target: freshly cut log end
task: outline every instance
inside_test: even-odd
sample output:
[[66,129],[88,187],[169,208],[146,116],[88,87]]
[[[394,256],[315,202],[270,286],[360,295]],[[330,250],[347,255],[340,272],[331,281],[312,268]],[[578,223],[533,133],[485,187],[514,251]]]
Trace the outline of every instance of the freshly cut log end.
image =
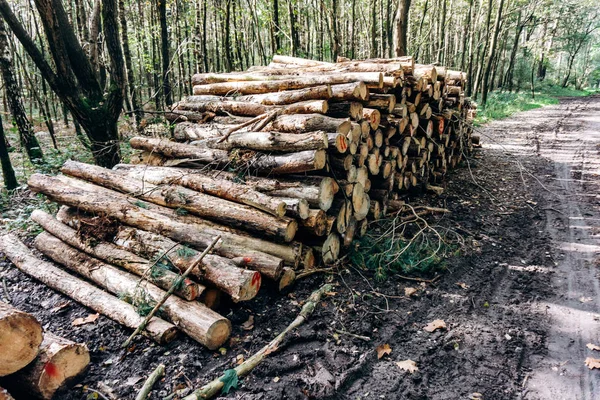
[[57,390],[68,385],[75,378],[85,370],[90,362],[90,354],[85,344],[76,343],[71,341],[46,332],[41,347],[39,355],[33,363],[26,368],[18,372],[16,379],[30,391],[44,399],[51,399]]
[[324,264],[331,264],[335,262],[339,257],[340,250],[341,244],[339,236],[335,233],[331,233],[325,240],[321,249],[321,253],[322,259]]
[[279,291],[282,291],[290,286],[294,283],[296,278],[296,274],[294,270],[293,269],[288,267],[284,267],[282,275],[279,281],[278,286]]
[[34,360],[38,353],[43,338],[41,325],[36,318],[29,314],[21,311],[5,303],[0,302],[0,376],[11,374],[21,369]]
[[316,261],[313,249],[312,248],[307,246],[303,246],[301,257],[301,262],[302,266],[306,269],[310,269],[314,268]]

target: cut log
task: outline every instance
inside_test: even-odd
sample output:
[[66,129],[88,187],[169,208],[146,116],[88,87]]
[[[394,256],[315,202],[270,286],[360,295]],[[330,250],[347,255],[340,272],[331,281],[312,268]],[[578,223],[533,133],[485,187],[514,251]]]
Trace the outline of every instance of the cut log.
[[366,107],[383,111],[387,113],[393,113],[396,105],[396,96],[392,94],[371,94],[368,101],[365,104]]
[[[122,325],[132,329],[137,328],[142,322],[144,318],[139,315],[133,306],[106,292],[66,272],[52,264],[38,259],[13,233],[0,237],[0,249],[12,262],[22,272],[38,280],[53,289],[62,293],[85,306],[114,320]],[[177,329],[174,325],[154,316],[143,333],[160,344],[168,343],[176,337]]]
[[381,119],[381,115],[378,109],[363,108],[363,118],[368,121],[372,130],[376,130],[379,126]]
[[278,283],[278,287],[279,291],[282,291],[290,286],[294,283],[296,278],[296,274],[294,270],[292,268],[286,267],[285,267],[283,271],[283,273]]
[[193,214],[233,226],[238,227],[280,238],[288,242],[292,240],[297,230],[297,222],[287,217],[277,218],[257,210],[251,207],[194,191],[178,185],[161,185],[157,186],[129,177],[124,173],[74,161],[67,161],[60,170],[64,173],[112,189],[167,207],[187,211]]
[[58,389],[65,387],[84,371],[90,362],[90,356],[89,351],[86,345],[81,343],[77,343],[52,334],[47,331],[44,335],[39,354],[35,361],[14,375],[15,383],[24,388],[28,392],[39,398],[50,400]]
[[[38,354],[42,340],[42,329],[41,325],[34,316],[19,310],[6,303],[0,301],[0,376],[9,375],[21,369],[34,360]],[[7,256],[9,254],[0,248]]]
[[309,212],[309,216],[307,219],[300,221],[300,225],[303,231],[316,236],[325,236],[327,229],[327,215],[323,210],[319,210],[311,209]]
[[304,199],[292,198],[281,198],[281,200],[285,202],[286,206],[286,215],[303,220],[309,217],[309,211],[310,207],[308,202]]
[[[234,261],[220,256],[208,254],[204,257],[199,266],[193,269],[191,274],[198,279],[213,285],[231,296],[235,302],[250,300],[256,296],[260,288],[261,277],[259,272],[246,270],[238,267]],[[186,246],[177,243],[163,236],[133,228],[121,227],[114,240],[116,244],[132,252],[144,257],[155,258],[165,256],[179,271],[186,271],[199,255],[200,253]],[[281,271],[267,271],[270,279],[277,279],[281,273]],[[242,258],[239,263],[244,263]]]
[[240,101],[253,102],[268,105],[281,105],[290,104],[310,100],[328,99],[332,97],[332,90],[330,85],[322,85],[300,89],[268,93],[236,97]]
[[332,117],[341,118],[351,118],[354,120],[358,120],[362,119],[363,111],[363,105],[359,102],[346,101],[344,102],[332,103],[329,108],[327,115]]
[[290,185],[281,189],[281,185],[269,186],[263,183],[256,186],[256,189],[275,197],[297,198],[306,200],[311,206],[320,208],[321,210],[326,211],[330,208],[336,192],[337,185],[333,179],[328,176],[323,178],[309,179],[305,178],[297,181],[294,185]]
[[300,152],[277,155],[273,155],[261,154],[257,156],[251,161],[245,161],[248,167],[258,172],[265,174],[273,174],[277,175],[284,174],[292,174],[320,170],[324,168],[326,164],[326,154],[325,150],[309,150]]
[[340,251],[340,239],[337,233],[331,233],[326,239],[323,244],[321,248],[321,254],[322,260],[324,264],[331,264],[338,260]]
[[0,388],[0,400],[14,400],[14,399],[7,390],[1,387]]
[[319,114],[299,114],[297,115],[282,115],[278,117],[270,124],[265,127],[265,130],[270,131],[274,131],[296,133],[300,133],[316,131],[337,132],[346,135],[351,131],[352,126],[350,121],[343,119],[330,117]]
[[[92,243],[79,235],[74,229],[58,221],[48,214],[41,210],[35,210],[31,215],[31,220],[37,223],[49,233],[75,248],[110,264],[118,266],[146,279],[163,289],[168,290],[179,278],[178,274],[163,268],[156,267],[153,263],[128,251],[123,250],[114,245],[95,238]],[[187,279],[174,291],[176,295],[187,300],[193,300],[200,296],[205,289],[205,287]]]
[[211,112],[223,115],[234,114],[232,115],[249,116],[258,116],[266,113],[272,109],[271,107],[251,102],[221,100],[213,101],[199,101],[199,99],[192,96],[192,98],[186,99],[176,104],[175,112],[182,110],[202,113],[203,112]]
[[[164,291],[149,283],[143,286],[139,285],[137,277],[86,255],[47,233],[44,232],[37,236],[34,242],[35,247],[50,258],[90,280],[114,294],[125,297],[135,304],[141,305],[160,301],[164,296]],[[226,319],[202,304],[197,302],[187,302],[172,296],[167,299],[162,308],[164,315],[168,318],[190,337],[212,350],[222,345],[229,337],[231,330],[231,323]]]
[[309,150],[328,149],[328,134],[322,131],[311,132],[294,134],[295,133],[265,132],[260,132],[244,132],[234,133],[228,136],[226,140],[222,142],[222,137],[218,137],[192,142],[193,145],[206,148],[225,150],[229,151],[235,148],[240,148],[267,152],[271,151],[294,152]]
[[38,174],[34,174],[29,179],[28,184],[32,191],[44,193],[53,200],[86,212],[101,214],[111,217],[125,224],[142,229],[165,235],[179,242],[186,243],[198,249],[205,249],[211,242],[213,237],[220,235],[224,238],[215,248],[216,253],[228,258],[245,257],[249,260],[248,264],[254,268],[280,268],[282,260],[273,256],[251,248],[253,246],[265,247],[266,241],[255,240],[235,233],[222,226],[217,226],[194,216],[182,216],[170,209],[138,201],[133,201],[127,196],[71,178],[58,176],[54,177]]
[[[332,154],[334,148],[336,153],[342,154],[346,153],[349,147],[349,140],[346,136],[340,133],[331,132],[327,133],[328,143],[328,148],[332,149]],[[303,135],[301,134],[291,134],[294,135]]]
[[369,92],[367,87],[364,82],[354,82],[352,83],[336,85],[332,85],[331,88],[332,93],[331,98],[332,101],[350,101],[354,100],[359,101],[364,101],[368,100],[369,96]]
[[151,138],[135,137],[130,139],[130,143],[133,148],[147,151],[174,158],[187,158],[199,162],[208,164],[212,163],[221,164],[225,164],[229,162],[228,151],[220,150],[216,150],[203,148],[182,144],[159,138]]
[[[193,88],[193,95],[229,95],[235,93],[244,95],[249,94],[256,94],[274,92],[285,90],[308,88],[314,86],[339,84],[353,82],[363,82],[369,86],[383,88],[383,73],[374,72],[367,72],[365,73],[345,73],[326,75],[290,76],[278,75],[276,80],[259,80],[247,81],[225,82],[202,85],[195,85]],[[257,75],[256,79],[264,78],[264,76]]]
[[264,194],[247,185],[234,182],[230,179],[215,177],[206,174],[202,174],[201,171],[186,169],[157,167],[120,164],[115,167],[118,171],[126,171],[128,176],[148,182],[156,185],[169,184],[177,184],[194,190],[203,193],[222,198],[242,204],[245,204],[274,215],[280,217],[285,214],[286,206],[281,200]]

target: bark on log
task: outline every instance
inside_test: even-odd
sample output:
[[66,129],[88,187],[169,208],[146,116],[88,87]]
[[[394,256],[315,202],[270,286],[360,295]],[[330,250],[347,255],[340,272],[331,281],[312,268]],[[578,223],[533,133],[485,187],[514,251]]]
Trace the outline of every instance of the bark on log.
[[302,229],[302,231],[307,232],[312,235],[319,236],[324,236],[326,232],[327,228],[327,217],[326,213],[322,210],[317,210],[313,209],[309,211],[309,216],[307,219],[300,221],[300,225]]
[[274,131],[294,133],[302,133],[316,131],[337,132],[346,135],[351,131],[352,127],[351,122],[344,119],[334,118],[318,114],[299,114],[297,115],[282,115],[278,117],[270,124],[265,127],[265,130],[270,131]]
[[[167,290],[179,279],[178,275],[169,270],[161,269],[159,273],[152,273],[152,262],[128,251],[123,250],[114,245],[95,238],[93,244],[89,241],[81,238],[77,231],[53,218],[52,216],[40,210],[35,210],[31,215],[31,220],[39,224],[45,230],[66,243],[86,253],[110,264],[115,265],[144,278],[165,290]],[[184,299],[189,301],[198,298],[204,291],[205,287],[187,279],[176,290],[175,294]]]
[[277,75],[278,79],[268,80],[264,80],[266,76],[255,76],[256,80],[248,81],[222,82],[203,85],[195,85],[193,88],[193,95],[229,95],[235,93],[244,95],[251,94],[257,94],[304,88],[315,86],[341,84],[353,82],[363,82],[370,87],[383,88],[383,74],[376,72],[367,72],[365,73],[346,73],[317,75],[293,76]]
[[322,131],[302,133],[295,134],[293,133],[269,132],[240,132],[229,135],[225,141],[221,141],[222,137],[208,139],[192,142],[193,145],[206,148],[225,150],[229,151],[235,148],[240,148],[268,152],[273,151],[292,152],[296,152],[308,150],[314,150],[327,149],[329,142],[327,133]]
[[295,270],[289,267],[285,267],[282,275],[278,283],[278,287],[279,291],[282,291],[290,286],[295,282],[296,276]]
[[358,120],[362,119],[363,111],[363,106],[361,103],[354,101],[343,101],[345,102],[333,103],[331,104],[327,113],[327,115],[332,117],[339,118],[351,118],[354,120]]
[[41,346],[39,354],[35,361],[13,376],[19,386],[25,388],[25,390],[36,397],[49,400],[54,396],[55,392],[61,388],[66,386],[85,370],[90,362],[90,356],[89,351],[86,345],[81,343],[76,343],[48,332],[46,332]]
[[317,100],[321,99],[326,100],[332,97],[332,90],[330,85],[321,85],[307,88],[262,94],[258,94],[236,97],[240,101],[253,102],[265,105],[280,105],[291,104],[303,101],[313,100]]
[[337,85],[332,85],[331,88],[332,93],[331,98],[332,101],[365,101],[369,99],[369,92],[367,87],[364,82],[354,82],[350,83]]
[[228,258],[247,257],[249,265],[256,269],[261,268],[281,268],[282,259],[265,253],[257,249],[265,247],[268,242],[250,238],[234,233],[226,227],[213,224],[193,216],[180,216],[173,210],[139,201],[134,202],[127,196],[71,178],[58,176],[54,177],[37,174],[30,176],[28,183],[31,190],[43,193],[55,201],[86,212],[101,214],[115,219],[127,225],[165,235],[179,242],[187,243],[198,249],[205,249],[211,242],[212,238],[220,235],[224,238],[215,248],[216,253]]
[[43,337],[42,327],[35,317],[19,310],[6,303],[0,301],[0,376],[9,375],[23,368],[32,361],[33,361],[38,354]]
[[326,212],[330,208],[337,190],[337,185],[333,179],[329,177],[308,179],[306,176],[304,179],[299,179],[292,184],[284,186],[276,182],[276,185],[269,185],[268,182],[257,183],[256,189],[275,197],[295,198],[304,199],[313,207],[317,207]]
[[273,155],[261,154],[257,156],[251,161],[247,162],[248,167],[263,174],[274,174],[274,175],[299,173],[320,170],[324,168],[326,164],[326,154],[325,150],[308,150],[299,152],[279,155]]
[[365,104],[366,107],[381,110],[387,113],[392,113],[396,105],[396,96],[392,94],[371,94],[368,101]]
[[[0,249],[12,262],[22,272],[38,280],[53,289],[62,293],[85,306],[114,320],[122,325],[132,329],[137,328],[145,319],[139,315],[133,306],[106,292],[66,272],[52,264],[38,259],[13,233],[0,237]],[[143,333],[161,345],[173,340],[177,333],[177,329],[174,325],[154,316]]]
[[[128,298],[134,303],[139,295],[141,302],[158,302],[163,298],[165,292],[152,284],[140,286],[137,277],[86,255],[47,233],[44,232],[37,236],[34,242],[35,247],[50,258],[90,280],[114,294]],[[163,313],[168,318],[190,337],[212,350],[222,345],[229,337],[231,330],[231,325],[229,321],[199,302],[187,302],[175,297],[169,297],[163,307]]]
[[151,138],[135,137],[129,140],[132,148],[137,149],[144,150],[173,158],[186,158],[206,164],[215,163],[221,165],[229,162],[228,152],[223,150],[215,150],[182,144],[159,138]]
[[106,169],[101,167],[73,161],[67,161],[61,169],[62,173],[75,177],[148,201],[167,207],[185,210],[196,215],[229,225],[244,228],[256,232],[283,239],[287,242],[291,241],[295,235],[298,227],[295,221],[287,217],[277,218],[257,210],[251,207],[194,191],[178,185],[161,185],[157,186],[129,177],[124,173]]
[[309,204],[305,199],[293,198],[288,198],[282,197],[281,200],[285,202],[286,206],[286,215],[303,220],[309,217],[309,212],[310,208]]
[[115,169],[119,171],[126,171],[127,175],[133,178],[140,179],[146,182],[157,185],[168,184],[177,184],[192,189],[196,191],[239,203],[248,205],[276,216],[281,217],[285,214],[286,206],[282,200],[267,195],[253,189],[251,186],[234,182],[230,179],[215,177],[206,174],[202,174],[201,171],[188,169],[156,167],[137,165],[118,164]]
[[[250,300],[256,296],[260,288],[261,277],[259,272],[246,270],[238,267],[235,261],[220,256],[207,254],[198,267],[192,270],[192,275],[201,281],[209,283],[230,295],[235,302]],[[165,255],[175,267],[182,271],[187,270],[200,253],[190,248],[177,243],[163,236],[133,228],[121,227],[114,240],[116,244],[132,252],[142,256],[154,258]],[[281,272],[269,271],[268,278],[277,279]],[[238,262],[243,264],[243,259]]]

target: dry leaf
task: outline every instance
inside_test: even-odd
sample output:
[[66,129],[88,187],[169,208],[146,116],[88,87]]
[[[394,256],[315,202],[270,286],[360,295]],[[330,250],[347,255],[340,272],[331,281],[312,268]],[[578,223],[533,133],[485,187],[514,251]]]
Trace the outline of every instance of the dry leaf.
[[600,346],[590,343],[589,342],[586,346],[588,349],[593,350],[600,351]]
[[596,359],[591,357],[587,357],[585,361],[585,365],[590,369],[600,369],[600,359]]
[[392,350],[389,345],[390,344],[385,344],[381,345],[376,348],[377,354],[378,359],[380,359],[385,355],[387,355],[391,354]]
[[93,323],[99,318],[99,314],[97,313],[95,314],[89,314],[87,317],[83,318],[79,318],[75,319],[72,323],[72,326],[78,326],[86,324]]
[[407,287],[404,289],[404,295],[407,297],[411,297],[413,295],[417,292],[417,288]]
[[274,383],[276,383],[280,381],[280,377],[275,377],[273,380]]
[[445,329],[446,327],[446,323],[442,320],[440,318],[429,323],[424,329],[426,331],[431,333],[438,329]]
[[399,368],[412,374],[413,373],[419,370],[416,364],[416,362],[409,359],[410,360],[407,360],[396,362],[396,364]]
[[254,316],[252,315],[250,315],[247,321],[241,324],[241,328],[245,330],[252,330],[254,327]]
[[466,290],[467,289],[470,287],[465,283],[463,282],[457,282],[456,284],[461,287],[461,288]]

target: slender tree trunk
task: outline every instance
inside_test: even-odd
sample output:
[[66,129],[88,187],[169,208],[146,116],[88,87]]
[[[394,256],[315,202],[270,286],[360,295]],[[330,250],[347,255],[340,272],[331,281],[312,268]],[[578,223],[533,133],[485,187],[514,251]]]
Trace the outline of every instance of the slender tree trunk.
[[407,42],[408,20],[409,13],[411,2],[411,0],[400,0],[398,4],[398,8],[394,20],[394,51],[396,56],[398,57],[407,55]]
[[493,61],[495,56],[498,36],[499,32],[502,15],[504,0],[500,0],[497,13],[496,19],[494,24],[494,28],[491,40],[490,49],[487,61],[483,78],[482,91],[482,104],[485,106],[489,89],[488,84],[489,86],[490,73]]
[[138,91],[136,84],[131,54],[129,46],[129,42],[127,26],[127,18],[125,10],[125,0],[119,0],[119,18],[122,35],[121,37],[127,77],[127,90],[130,95],[132,110],[135,118],[136,126],[143,118],[144,114],[138,98]]
[[173,104],[172,91],[170,80],[170,63],[169,38],[166,11],[166,0],[157,0],[161,35],[161,48],[162,68],[163,92],[166,106],[168,107]]
[[5,26],[4,21],[0,20],[0,67],[12,116],[17,126],[22,144],[30,161],[34,164],[40,164],[44,162],[42,151],[38,141],[34,134],[32,125],[27,116],[21,93],[21,89],[16,79]]
[[8,151],[7,141],[5,136],[1,116],[0,118],[0,163],[2,170],[4,185],[7,190],[12,190],[18,187],[18,182],[13,168],[11,162]]
[[278,54],[281,48],[281,31],[279,17],[279,0],[273,0],[273,14],[274,36],[274,44],[275,44],[273,53]]

